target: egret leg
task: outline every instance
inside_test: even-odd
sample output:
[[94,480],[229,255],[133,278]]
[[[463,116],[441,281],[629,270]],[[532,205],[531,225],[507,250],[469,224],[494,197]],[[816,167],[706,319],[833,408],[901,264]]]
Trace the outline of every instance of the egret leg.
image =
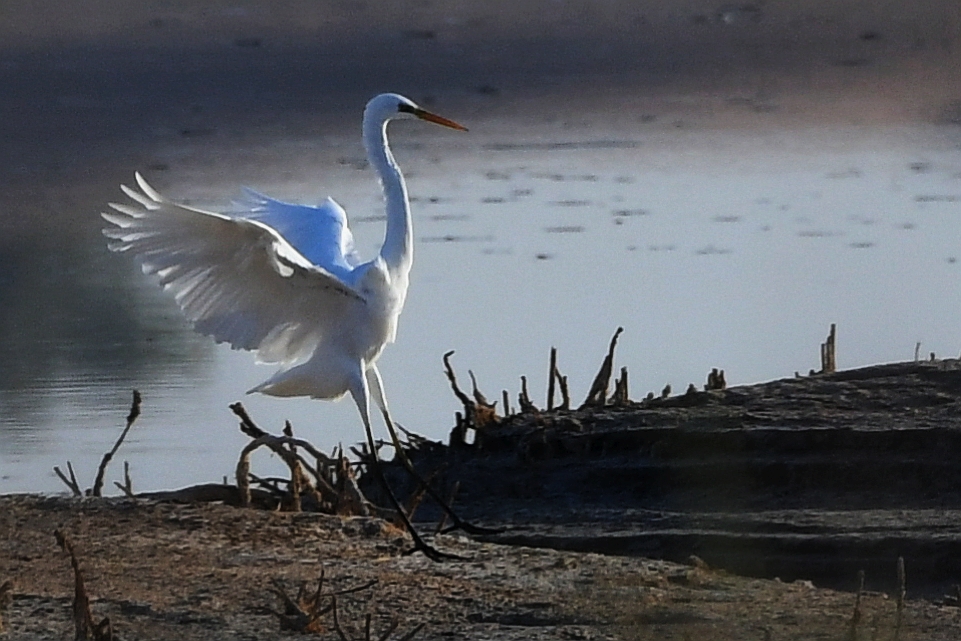
[[368,445],[371,451],[374,473],[385,491],[391,503],[400,516],[414,543],[414,548],[409,553],[420,551],[433,561],[440,561],[446,559],[464,559],[456,555],[442,552],[425,542],[416,530],[403,508],[389,486],[381,466],[372,432],[369,411],[369,392],[367,383],[364,377],[360,375],[358,384],[351,386],[351,394],[357,406],[364,424]]
[[470,534],[487,535],[502,533],[504,529],[485,528],[471,524],[461,519],[452,509],[434,490],[416,470],[402,447],[391,417],[384,392],[382,380],[376,365],[371,365],[367,370],[367,382],[369,391],[382,413],[398,457],[402,462],[410,475],[414,478],[417,483],[426,490],[429,496],[439,505],[452,521],[453,525],[443,531],[461,529]]

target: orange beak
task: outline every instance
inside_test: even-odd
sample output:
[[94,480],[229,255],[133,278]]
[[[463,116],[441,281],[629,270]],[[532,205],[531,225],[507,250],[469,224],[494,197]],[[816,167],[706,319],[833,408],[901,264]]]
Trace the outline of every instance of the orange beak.
[[411,113],[420,119],[460,131],[468,131],[467,128],[454,121],[419,108],[411,110]]

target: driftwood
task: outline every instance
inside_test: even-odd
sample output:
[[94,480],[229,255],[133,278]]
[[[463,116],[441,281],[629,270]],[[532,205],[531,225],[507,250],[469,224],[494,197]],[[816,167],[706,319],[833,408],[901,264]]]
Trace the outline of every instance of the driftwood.
[[619,336],[623,331],[623,327],[618,327],[613,336],[610,342],[609,349],[600,369],[593,382],[582,407],[598,406],[602,406],[606,404],[610,381],[613,369],[613,362],[616,345]]
[[90,608],[89,597],[85,587],[79,562],[74,551],[72,543],[66,535],[59,530],[55,530],[54,534],[60,547],[69,555],[75,578],[75,593],[73,603],[73,617],[75,628],[75,641],[115,641],[116,638],[113,633],[109,618],[105,618],[95,625]]

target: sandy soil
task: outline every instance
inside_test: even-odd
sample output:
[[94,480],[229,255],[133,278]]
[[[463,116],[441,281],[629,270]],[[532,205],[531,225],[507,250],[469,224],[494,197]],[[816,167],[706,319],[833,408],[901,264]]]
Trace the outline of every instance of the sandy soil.
[[[7,639],[55,639],[72,637],[71,604],[74,589],[69,560],[58,548],[52,533],[57,527],[70,536],[82,567],[96,621],[107,615],[121,639],[268,639],[290,637],[264,608],[281,609],[277,597],[268,591],[272,581],[279,580],[292,596],[303,581],[312,585],[324,571],[326,590],[339,591],[377,581],[372,588],[338,599],[339,620],[352,638],[362,638],[363,617],[370,612],[374,631],[383,630],[393,616],[401,621],[394,639],[423,623],[417,639],[470,638],[507,639],[840,639],[850,632],[855,595],[816,588],[806,581],[790,583],[739,578],[714,570],[643,559],[482,544],[447,535],[435,540],[439,547],[466,557],[463,561],[439,563],[399,553],[405,543],[398,533],[377,520],[243,510],[217,505],[179,505],[119,500],[79,500],[25,496],[0,497],[0,580],[14,581],[13,603],[3,614]],[[901,639],[955,639],[961,632],[961,609],[909,600],[904,613]],[[880,593],[864,594],[856,639],[891,638],[896,624],[896,601]],[[320,638],[337,638],[327,617]]]

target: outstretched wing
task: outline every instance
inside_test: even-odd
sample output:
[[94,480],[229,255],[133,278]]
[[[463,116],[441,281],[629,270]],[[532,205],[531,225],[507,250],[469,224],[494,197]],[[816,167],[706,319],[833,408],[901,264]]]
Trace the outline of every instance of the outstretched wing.
[[110,203],[112,211],[101,214],[110,225],[103,230],[112,251],[132,253],[147,274],[157,274],[162,287],[171,293],[196,330],[239,349],[256,350],[260,361],[288,363],[308,358],[320,342],[355,306],[365,304],[362,298],[339,278],[310,262],[273,229],[258,221],[233,218],[172,203],[156,192],[138,173],[136,179],[141,191],[120,187],[138,206]]
[[340,205],[330,198],[317,207],[287,203],[268,197],[253,190],[245,188],[246,200],[242,203],[246,208],[239,214],[245,218],[260,221],[274,229],[288,241],[297,251],[314,264],[343,278],[361,262],[355,250],[353,237],[348,225],[346,213]]

